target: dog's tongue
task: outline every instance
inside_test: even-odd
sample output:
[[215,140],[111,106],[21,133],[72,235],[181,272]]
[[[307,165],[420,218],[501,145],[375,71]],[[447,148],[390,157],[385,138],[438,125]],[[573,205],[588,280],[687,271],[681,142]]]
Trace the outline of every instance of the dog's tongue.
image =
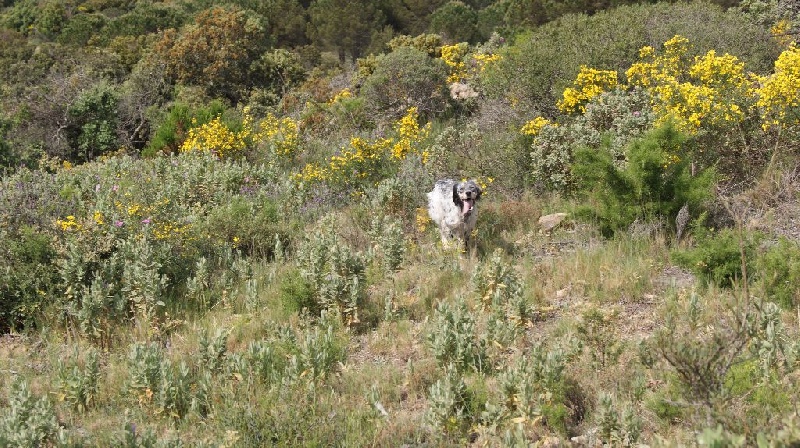
[[472,210],[474,201],[471,199],[466,199],[463,201],[463,205],[462,214],[466,215],[468,213]]

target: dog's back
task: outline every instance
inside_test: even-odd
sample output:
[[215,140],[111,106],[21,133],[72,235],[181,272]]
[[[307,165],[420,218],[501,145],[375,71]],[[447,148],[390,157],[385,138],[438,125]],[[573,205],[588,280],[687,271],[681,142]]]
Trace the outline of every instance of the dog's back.
[[428,201],[428,210],[430,218],[438,225],[441,225],[446,216],[452,216],[458,210],[453,200],[453,188],[456,183],[453,179],[444,179],[436,182],[432,191],[427,193]]

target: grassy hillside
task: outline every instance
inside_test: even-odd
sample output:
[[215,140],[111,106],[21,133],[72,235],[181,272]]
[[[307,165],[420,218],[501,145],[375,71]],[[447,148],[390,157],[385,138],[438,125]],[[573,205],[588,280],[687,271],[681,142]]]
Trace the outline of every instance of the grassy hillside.
[[[454,42],[445,34],[387,35],[366,47],[328,48],[324,27],[305,36],[291,20],[272,23],[266,40],[259,5],[121,4],[43,4],[62,24],[20,2],[3,3],[2,71],[0,137],[0,373],[0,446],[634,446],[793,446],[800,441],[798,406],[800,258],[798,155],[800,81],[796,13],[790,4],[750,1],[728,10],[706,3],[630,5],[584,14],[553,13],[558,19],[504,20],[491,37],[481,35],[494,8],[511,13],[523,3],[470,2],[478,14],[468,42]],[[483,189],[474,246],[444,248],[426,210],[425,194],[440,177],[476,179]],[[465,4],[451,2],[430,20],[448,30],[447,14],[467,14]],[[418,16],[371,17],[428,32]],[[309,20],[321,3],[286,2]]]

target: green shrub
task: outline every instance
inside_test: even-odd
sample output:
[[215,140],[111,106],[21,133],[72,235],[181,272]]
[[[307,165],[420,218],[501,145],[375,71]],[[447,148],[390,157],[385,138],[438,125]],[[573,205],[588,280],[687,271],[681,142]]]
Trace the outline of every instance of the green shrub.
[[197,227],[197,231],[201,234],[213,235],[213,239],[221,243],[230,243],[244,255],[248,257],[270,259],[274,257],[276,240],[287,241],[285,229],[286,224],[279,221],[278,208],[271,199],[259,196],[253,197],[234,196],[230,201],[209,211],[206,219]]
[[434,11],[430,17],[430,28],[433,32],[441,35],[450,42],[468,42],[473,43],[478,36],[477,24],[478,16],[477,12],[470,6],[460,1],[449,1]]
[[2,257],[0,264],[0,294],[3,298],[0,308],[0,332],[32,327],[41,316],[44,297],[53,291],[58,281],[57,271],[55,267],[56,252],[48,235],[28,226],[23,226],[15,238],[8,234],[0,233],[0,253]]
[[614,312],[606,313],[595,308],[591,308],[582,313],[581,319],[577,326],[577,332],[579,337],[589,351],[593,362],[601,368],[605,368],[616,363],[624,348],[617,333],[615,321],[618,315]]
[[715,173],[711,168],[693,174],[688,152],[684,145],[686,137],[674,128],[670,122],[629,143],[625,151],[626,161],[618,163],[608,145],[604,144],[600,150],[582,149],[575,156],[576,160],[572,168],[579,188],[588,199],[590,205],[580,208],[579,214],[597,219],[603,234],[609,236],[620,230],[625,230],[635,221],[666,220],[671,223],[683,206],[687,206],[691,214],[697,216],[710,196]]
[[447,67],[443,61],[429,57],[426,53],[411,47],[403,46],[381,58],[372,74],[365,79],[360,93],[365,99],[369,108],[379,117],[394,120],[404,115],[410,107],[416,107],[422,116],[431,116],[442,112],[447,108],[449,95],[446,90]]
[[785,309],[794,309],[800,302],[800,246],[796,243],[782,237],[775,244],[771,246],[752,263],[759,283],[762,284],[767,298],[779,304]]
[[680,265],[691,271],[706,283],[729,288],[737,285],[743,280],[742,263],[744,257],[748,264],[748,280],[752,281],[754,273],[749,269],[756,257],[756,250],[759,240],[763,237],[758,233],[742,232],[729,228],[725,228],[718,231],[705,231],[700,228],[695,236],[695,247],[677,250],[672,253],[672,258]]
[[304,279],[299,269],[292,269],[285,275],[281,277],[280,284],[280,296],[281,302],[286,310],[290,312],[299,312],[306,308],[312,315],[317,315],[322,311],[319,307],[320,304],[315,301],[315,297],[314,290],[311,284]]
[[142,155],[153,156],[162,152],[177,153],[190,128],[204,124],[223,113],[224,107],[221,102],[214,101],[205,108],[193,110],[186,104],[178,103],[173,105],[167,110],[162,120],[156,125],[154,134],[150,138],[149,142]]
[[66,109],[68,120],[65,132],[72,152],[69,158],[74,161],[86,162],[106,153],[117,149],[118,103],[118,93],[114,87],[104,84],[98,84],[77,97],[74,102]]
[[[612,69],[622,73],[637,59],[639,49],[657,42],[665,42],[676,34],[684,35],[694,44],[695,54],[703,54],[712,49],[719,54],[729,53],[738,57],[746,63],[747,69],[759,73],[769,72],[777,54],[777,48],[770,38],[766,29],[750,22],[740,14],[723,11],[720,7],[707,3],[662,3],[616,7],[590,16],[576,14],[564,16],[517,38],[503,53],[503,59],[492,67],[481,77],[481,85],[490,98],[505,98],[519,109],[534,116],[555,117],[559,115],[556,104],[565,88],[571,84],[582,65],[603,69]],[[574,35],[593,36],[575,41]]]
[[76,47],[82,47],[87,45],[92,39],[105,25],[107,21],[104,15],[100,14],[86,13],[80,13],[74,15],[67,21],[63,25],[60,33],[56,39],[59,43]]

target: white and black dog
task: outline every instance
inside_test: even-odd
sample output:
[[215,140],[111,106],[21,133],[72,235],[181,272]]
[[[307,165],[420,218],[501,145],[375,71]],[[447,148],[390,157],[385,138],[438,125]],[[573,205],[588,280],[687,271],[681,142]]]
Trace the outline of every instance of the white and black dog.
[[440,229],[443,245],[448,246],[451,239],[460,239],[466,248],[471,234],[475,229],[477,221],[477,202],[481,196],[481,189],[475,180],[471,180],[459,182],[451,179],[444,179],[436,182],[432,191],[427,193],[428,201],[428,212],[430,217]]

